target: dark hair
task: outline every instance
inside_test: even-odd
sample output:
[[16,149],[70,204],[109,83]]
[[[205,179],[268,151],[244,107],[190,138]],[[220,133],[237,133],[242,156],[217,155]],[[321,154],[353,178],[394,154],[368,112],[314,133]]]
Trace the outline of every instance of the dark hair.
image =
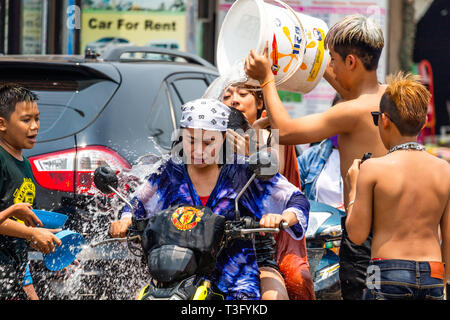
[[0,116],[9,121],[11,114],[15,111],[16,103],[37,101],[38,97],[35,93],[23,87],[13,83],[8,83],[0,86]]
[[365,69],[369,71],[376,70],[378,65],[379,59],[381,55],[381,50],[372,48],[364,44],[360,43],[351,45],[350,44],[336,45],[333,49],[341,56],[344,61],[349,54],[353,54],[357,56],[361,61]]
[[244,132],[250,129],[252,127],[251,126],[244,114],[244,113],[234,108],[230,108],[231,110],[230,114],[228,118],[228,123],[227,128],[234,130],[238,130],[239,129],[244,131]]

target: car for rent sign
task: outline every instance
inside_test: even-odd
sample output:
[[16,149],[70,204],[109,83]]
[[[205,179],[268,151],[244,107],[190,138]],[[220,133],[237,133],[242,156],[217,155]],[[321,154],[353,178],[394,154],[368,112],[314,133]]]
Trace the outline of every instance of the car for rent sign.
[[171,0],[167,1],[157,0],[144,1],[140,0],[129,1],[111,0],[87,1],[87,4],[83,5],[81,21],[81,48],[83,53],[87,46],[94,49],[100,53],[105,50],[110,46],[125,45],[148,45],[152,44],[159,47],[174,48],[185,50],[186,45],[187,29],[186,7],[183,0]]

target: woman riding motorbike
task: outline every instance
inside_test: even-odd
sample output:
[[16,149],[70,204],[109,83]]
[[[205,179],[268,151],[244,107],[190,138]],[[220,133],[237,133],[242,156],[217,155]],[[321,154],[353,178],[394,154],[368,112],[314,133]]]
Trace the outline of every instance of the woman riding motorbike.
[[[235,200],[239,192],[250,179],[251,174],[248,163],[233,154],[232,159],[223,160],[227,154],[225,133],[234,120],[229,116],[243,115],[238,111],[230,109],[218,100],[210,99],[197,99],[182,106],[181,137],[172,149],[172,155],[137,191],[132,201],[135,215],[140,218],[148,217],[160,211],[179,204],[201,205],[208,206],[216,214],[224,216],[226,220],[235,220]],[[286,231],[295,239],[303,238],[307,227],[309,208],[309,203],[301,192],[278,173],[269,180],[254,180],[238,201],[241,216],[252,216],[260,219],[260,227],[277,228],[281,221],[286,221],[290,227]],[[252,240],[236,240],[229,246],[223,249],[218,256],[214,272],[209,276],[215,288],[222,292],[226,299],[260,299],[260,281],[254,246]],[[112,237],[123,236],[131,223],[131,212],[130,207],[124,206],[121,220],[112,223],[111,232]],[[182,155],[182,162],[176,153]]]

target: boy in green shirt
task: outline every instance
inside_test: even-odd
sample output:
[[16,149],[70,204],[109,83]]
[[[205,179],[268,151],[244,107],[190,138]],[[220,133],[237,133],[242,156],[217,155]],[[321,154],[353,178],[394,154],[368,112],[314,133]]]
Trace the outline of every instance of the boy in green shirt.
[[36,189],[30,163],[22,154],[22,149],[30,149],[34,146],[39,128],[39,111],[36,103],[37,97],[34,93],[20,86],[7,84],[0,87],[0,299],[25,298],[24,291],[22,286],[27,260],[27,239],[30,246],[45,254],[55,250],[55,243],[61,246],[61,241],[53,234],[52,230],[35,227],[43,225],[30,208],[35,203]]

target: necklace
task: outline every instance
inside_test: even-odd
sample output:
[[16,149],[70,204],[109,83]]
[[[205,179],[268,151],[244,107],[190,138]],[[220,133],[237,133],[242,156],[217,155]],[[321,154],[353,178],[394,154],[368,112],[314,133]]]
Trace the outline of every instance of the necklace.
[[425,147],[422,145],[416,142],[409,142],[395,146],[388,151],[387,154],[399,150],[412,150],[421,151],[425,151]]

